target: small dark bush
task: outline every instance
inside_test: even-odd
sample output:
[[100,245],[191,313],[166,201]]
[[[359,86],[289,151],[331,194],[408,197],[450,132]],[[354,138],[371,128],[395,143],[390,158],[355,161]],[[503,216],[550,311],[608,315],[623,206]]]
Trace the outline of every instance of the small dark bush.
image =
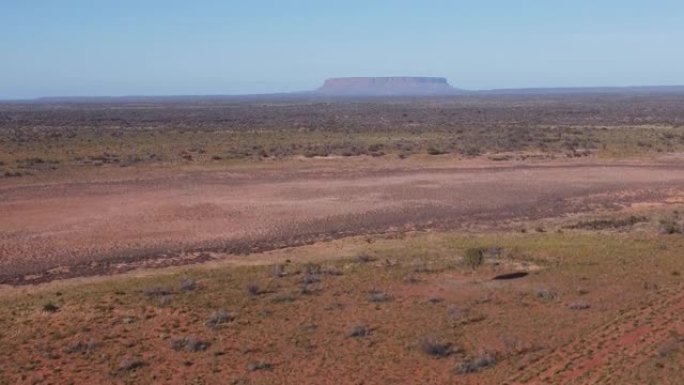
[[119,371],[132,371],[142,367],[145,366],[145,362],[137,358],[131,357],[125,357],[120,363],[118,367]]
[[582,310],[589,309],[590,307],[590,305],[588,303],[579,301],[581,302],[573,302],[568,304],[567,307],[572,310]]
[[180,281],[179,288],[181,291],[188,292],[193,291],[197,289],[197,285],[195,281],[192,279],[187,278]]
[[185,347],[187,351],[194,352],[204,351],[208,349],[210,345],[210,342],[201,340],[196,337],[190,336],[191,337],[186,337],[186,345]]
[[42,306],[42,310],[46,312],[53,313],[58,311],[60,307],[50,301]]
[[317,275],[321,273],[321,269],[322,269],[321,265],[313,263],[306,263],[308,264],[304,265],[303,272],[306,275]]
[[427,148],[427,153],[430,155],[441,155],[446,154],[449,152],[444,150],[442,150],[431,146]]
[[248,283],[246,288],[249,295],[254,296],[258,296],[256,295],[262,294],[262,290],[259,284],[254,282]]
[[226,310],[217,310],[212,313],[205,322],[205,326],[209,328],[216,328],[223,324],[234,321],[237,317],[237,313],[225,311]]
[[684,348],[684,337],[679,337],[675,338],[672,338],[667,341],[661,345],[658,349],[658,355],[661,357],[666,357]]
[[3,175],[5,176],[3,177],[9,178],[20,177],[24,175],[26,175],[22,173],[17,171],[18,172],[5,171]]
[[663,233],[668,234],[678,234],[682,233],[682,231],[681,227],[677,221],[672,218],[665,218],[660,221],[660,223],[661,229]]
[[368,297],[368,301],[378,303],[383,302],[387,302],[391,300],[393,296],[385,292],[372,290],[369,294]]
[[248,364],[246,369],[250,372],[252,372],[262,370],[272,370],[273,367],[272,364],[268,363],[264,361],[256,361],[258,362],[253,362]]
[[182,338],[171,338],[169,342],[169,345],[173,350],[178,351],[182,350],[185,346],[186,342],[184,337],[180,337]]
[[467,156],[471,157],[475,157],[478,156],[482,154],[482,150],[480,148],[472,146],[470,146],[462,150],[462,153]]
[[185,350],[189,352],[198,352],[207,350],[211,346],[210,342],[202,340],[194,336],[185,336],[187,337],[176,338],[172,338],[169,343],[171,348],[176,351]]
[[161,297],[166,296],[172,294],[171,290],[165,287],[161,286],[155,286],[143,289],[143,294],[149,298]]
[[474,269],[480,266],[484,263],[484,254],[485,250],[482,248],[470,248],[465,251],[465,253],[463,258],[463,262],[466,266]]
[[310,295],[314,293],[314,290],[310,284],[306,283],[302,283],[300,286],[300,294],[305,295]]
[[95,341],[79,341],[81,340],[75,342],[64,348],[64,353],[69,354],[89,354],[96,349],[100,345]]
[[442,341],[434,336],[427,336],[421,340],[419,344],[419,348],[426,354],[438,358],[442,358],[447,357],[452,354],[457,350],[454,348],[452,343],[447,341]]
[[484,353],[480,355],[463,361],[458,364],[455,369],[456,373],[461,374],[466,374],[475,373],[487,368],[496,364],[496,357],[492,354],[488,353]]
[[311,274],[305,274],[300,278],[300,283],[305,284],[311,284],[315,283],[320,282],[321,278],[317,275]]
[[550,289],[544,288],[540,288],[535,291],[535,295],[538,299],[546,301],[551,301],[555,300],[558,296],[556,292]]
[[347,335],[349,337],[357,338],[364,337],[368,336],[370,334],[370,330],[367,325],[363,324],[358,324],[360,325],[356,325],[351,328]]

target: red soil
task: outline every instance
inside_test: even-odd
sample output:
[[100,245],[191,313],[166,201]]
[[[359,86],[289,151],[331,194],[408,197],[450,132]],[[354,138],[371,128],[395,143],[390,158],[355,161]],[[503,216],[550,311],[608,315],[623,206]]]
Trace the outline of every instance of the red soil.
[[684,170],[680,166],[656,164],[583,164],[558,162],[549,164],[499,166],[492,163],[468,167],[417,168],[356,171],[304,166],[298,172],[283,169],[235,172],[160,172],[156,176],[115,181],[58,183],[0,187],[0,283],[30,283],[65,277],[121,271],[137,261],[153,260],[159,265],[205,261],[207,256],[187,255],[188,251],[218,251],[242,253],[299,244],[348,235],[422,228],[454,228],[480,223],[499,225],[513,219],[538,218],[656,199],[684,185]]

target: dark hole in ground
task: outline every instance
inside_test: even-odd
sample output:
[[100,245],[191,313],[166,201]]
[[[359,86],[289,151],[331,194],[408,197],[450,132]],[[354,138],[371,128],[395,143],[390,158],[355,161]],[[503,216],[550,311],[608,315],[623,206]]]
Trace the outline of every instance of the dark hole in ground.
[[530,273],[524,272],[512,272],[514,273],[509,273],[495,276],[492,280],[506,280],[522,278],[528,275]]

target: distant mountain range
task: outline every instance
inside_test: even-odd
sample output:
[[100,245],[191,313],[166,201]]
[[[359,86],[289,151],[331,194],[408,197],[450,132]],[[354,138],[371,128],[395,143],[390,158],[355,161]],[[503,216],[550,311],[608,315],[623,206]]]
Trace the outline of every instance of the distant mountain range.
[[349,77],[347,78],[334,78],[328,79],[324,82],[323,86],[313,92],[327,95],[354,96],[409,96],[432,95],[451,95],[464,93],[465,91],[454,88],[449,84],[446,78],[436,77]]
[[198,102],[214,102],[242,100],[291,99],[347,98],[355,97],[426,97],[519,95],[523,96],[611,94],[615,95],[684,94],[684,86],[645,86],[623,87],[583,87],[500,89],[471,91],[452,87],[444,77],[421,77],[405,76],[403,77],[347,77],[326,79],[322,86],[315,90],[302,92],[244,95],[194,95],[156,96],[82,97],[47,97],[28,100],[19,100],[14,102],[24,103],[28,102],[43,103],[155,103],[164,102],[175,103]]
[[613,93],[619,94],[630,93],[684,93],[684,86],[652,86],[630,87],[586,87],[503,89],[472,91],[451,87],[446,78],[436,77],[348,77],[344,78],[335,78],[327,79],[322,86],[311,93],[332,96],[428,96],[451,95],[501,95],[505,94],[512,95],[518,94],[529,95],[562,94],[580,94]]

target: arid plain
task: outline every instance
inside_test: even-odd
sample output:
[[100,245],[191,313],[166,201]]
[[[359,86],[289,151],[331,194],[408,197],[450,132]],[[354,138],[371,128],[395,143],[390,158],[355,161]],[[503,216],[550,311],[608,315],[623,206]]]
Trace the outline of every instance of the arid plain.
[[680,384],[684,379],[684,302],[682,214],[684,194],[684,97],[674,94],[505,96],[315,100],[61,101],[0,105],[0,384],[122,383],[215,384],[390,383],[423,384]]

